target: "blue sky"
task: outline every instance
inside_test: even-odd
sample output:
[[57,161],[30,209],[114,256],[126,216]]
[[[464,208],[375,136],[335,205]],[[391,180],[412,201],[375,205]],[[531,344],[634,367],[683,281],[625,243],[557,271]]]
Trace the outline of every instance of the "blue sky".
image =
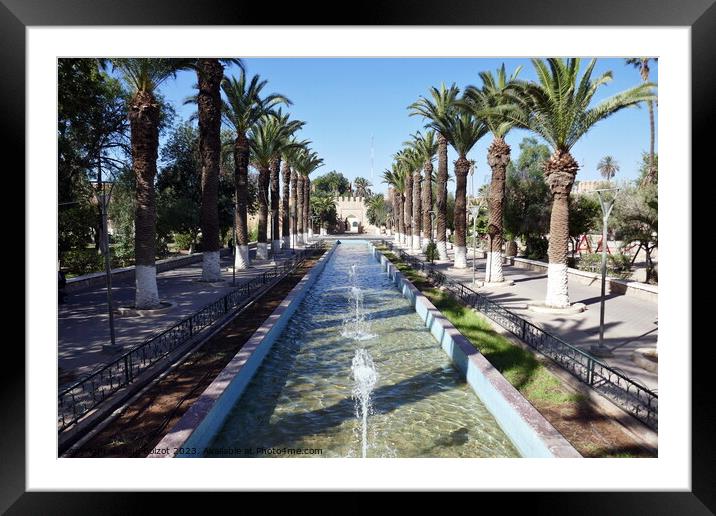
[[[299,137],[313,141],[312,146],[325,161],[325,166],[315,172],[315,176],[336,169],[351,179],[362,175],[373,182],[375,191],[385,191],[385,185],[381,184],[381,172],[391,165],[392,156],[415,131],[422,129],[424,122],[420,117],[409,117],[407,107],[421,95],[426,95],[430,86],[455,82],[461,89],[470,84],[480,86],[478,71],[495,70],[505,61],[508,73],[522,64],[521,79],[535,79],[533,68],[528,59],[446,58],[263,58],[244,60],[248,74],[258,74],[269,81],[264,92],[280,92],[294,102],[289,110],[293,117],[307,122]],[[580,180],[598,179],[597,163],[604,155],[612,155],[621,167],[615,179],[632,179],[637,176],[641,153],[649,148],[648,112],[645,106],[621,111],[595,126],[573,149],[573,154],[582,167],[577,175]],[[611,69],[614,79],[597,94],[596,101],[638,84],[641,80],[638,70],[624,64],[624,59],[598,59],[594,75]],[[182,105],[182,100],[192,93],[197,79],[193,73],[183,72],[162,85],[161,92],[175,106],[179,118],[188,119],[195,107]],[[468,157],[477,161],[476,185],[485,181],[489,173],[485,154],[492,138],[488,135],[477,144]],[[523,130],[512,130],[507,139],[513,150],[513,160],[519,155],[519,141],[532,134]],[[374,172],[371,180],[371,135],[374,143]],[[651,66],[651,81],[657,83],[658,65]],[[449,160],[451,173],[456,154],[450,149]],[[228,68],[226,74],[239,73],[235,68]]]

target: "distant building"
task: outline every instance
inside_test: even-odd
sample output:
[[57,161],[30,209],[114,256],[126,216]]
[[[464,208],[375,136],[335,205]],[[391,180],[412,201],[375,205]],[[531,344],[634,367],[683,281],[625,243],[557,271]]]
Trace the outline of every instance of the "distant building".
[[600,188],[605,184],[605,180],[588,180],[584,181],[580,180],[575,182],[572,192],[576,194],[583,194],[592,192]]
[[344,196],[335,197],[335,201],[338,223],[338,231],[348,233],[376,233],[380,229],[369,223],[367,215],[367,208],[364,197]]

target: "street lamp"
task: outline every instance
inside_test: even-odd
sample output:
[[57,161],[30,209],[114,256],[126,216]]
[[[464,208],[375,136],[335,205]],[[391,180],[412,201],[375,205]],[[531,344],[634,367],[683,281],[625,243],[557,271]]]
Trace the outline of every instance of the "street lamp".
[[477,221],[479,213],[480,207],[479,203],[475,203],[473,198],[473,202],[470,207],[470,212],[473,219],[473,241],[472,245],[473,249],[473,274],[472,280],[473,286],[476,282],[476,264],[477,230]]
[[101,250],[104,255],[107,292],[107,298],[111,345],[102,347],[107,351],[113,352],[118,350],[115,338],[114,317],[112,291],[112,278],[110,254],[110,250],[108,236],[108,208],[113,184],[110,188],[109,193],[105,193],[102,177],[101,156],[99,156],[98,163],[97,190],[95,194],[98,204],[100,212],[102,229]]
[[[602,214],[603,229],[602,234],[601,280],[600,319],[599,340],[597,346],[591,346],[590,350],[595,356],[607,357],[613,354],[604,344],[604,327],[605,305],[605,292],[607,264],[607,249],[608,219],[614,206],[614,202],[619,191],[619,188],[609,188],[607,189],[600,189],[596,190],[599,197]],[[605,192],[614,192],[614,196],[606,196]]]
[[236,255],[238,246],[237,243],[236,220],[237,206],[237,195],[235,190],[234,193],[234,207],[232,219],[232,279],[232,286],[236,285],[235,281],[236,279]]

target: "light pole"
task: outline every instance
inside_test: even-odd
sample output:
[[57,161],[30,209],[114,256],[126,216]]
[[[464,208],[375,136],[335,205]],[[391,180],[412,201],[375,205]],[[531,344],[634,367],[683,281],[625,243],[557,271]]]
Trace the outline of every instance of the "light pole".
[[[603,217],[602,218],[603,225],[602,236],[601,278],[600,320],[599,339],[597,346],[591,346],[590,350],[595,356],[607,357],[612,355],[611,351],[604,344],[604,327],[605,305],[605,292],[607,264],[607,250],[608,219],[614,206],[614,202],[619,189],[617,188],[595,190],[598,193]],[[614,195],[610,198],[604,195],[607,192],[614,192]]]
[[232,286],[235,286],[236,274],[236,259],[237,247],[236,220],[237,204],[237,200],[236,189],[234,192],[234,207],[232,219],[232,248]]
[[114,316],[113,309],[112,286],[112,279],[110,253],[108,234],[108,216],[107,218],[108,207],[111,195],[111,188],[109,194],[105,193],[102,177],[101,158],[101,154],[98,161],[97,191],[96,195],[100,211],[102,228],[101,250],[104,255],[106,280],[109,323],[111,345],[102,347],[107,351],[113,352],[118,350],[115,339]]
[[472,245],[473,249],[473,274],[472,280],[473,286],[476,282],[476,252],[477,230],[477,220],[479,213],[480,208],[479,204],[475,203],[473,198],[473,203],[470,207],[470,212],[472,216],[473,220],[473,241]]

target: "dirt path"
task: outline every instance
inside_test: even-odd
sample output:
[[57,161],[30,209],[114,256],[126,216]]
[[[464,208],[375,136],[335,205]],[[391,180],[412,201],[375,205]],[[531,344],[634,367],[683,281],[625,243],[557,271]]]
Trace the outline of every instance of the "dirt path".
[[184,362],[157,383],[153,385],[138,399],[125,409],[119,417],[81,447],[72,457],[146,457],[165,434],[182,416],[246,342],[317,260],[309,259],[296,271],[273,287],[256,302],[237,317],[223,330],[186,358]]

